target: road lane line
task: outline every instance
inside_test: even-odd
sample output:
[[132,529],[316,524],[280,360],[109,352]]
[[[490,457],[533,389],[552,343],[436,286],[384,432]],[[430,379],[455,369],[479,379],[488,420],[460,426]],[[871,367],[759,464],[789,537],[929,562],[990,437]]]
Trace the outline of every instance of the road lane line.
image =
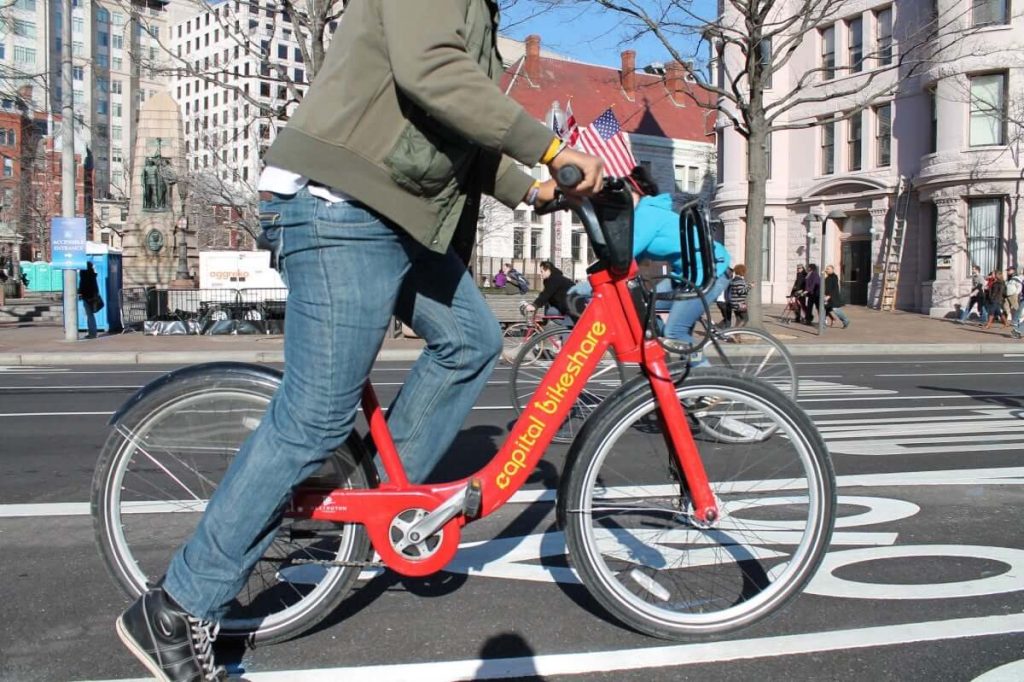
[[428,682],[458,679],[492,679],[568,675],[623,670],[640,670],[771,658],[990,636],[997,636],[1024,632],[1024,613],[845,629],[769,637],[689,644],[644,647],[583,653],[547,654],[518,658],[454,660],[404,664],[358,666],[265,672],[245,672],[245,678],[254,682],[332,682],[345,679],[373,680],[377,682]]
[[[1024,467],[997,467],[993,468],[963,469],[844,475],[836,477],[837,488],[854,487],[925,486],[960,485],[974,486],[983,485],[1024,485]],[[27,518],[51,516],[82,516],[90,514],[90,504],[86,502],[73,503],[46,503],[0,504],[0,518]],[[553,503],[556,499],[556,489],[528,489],[516,492],[509,500],[514,504]]]

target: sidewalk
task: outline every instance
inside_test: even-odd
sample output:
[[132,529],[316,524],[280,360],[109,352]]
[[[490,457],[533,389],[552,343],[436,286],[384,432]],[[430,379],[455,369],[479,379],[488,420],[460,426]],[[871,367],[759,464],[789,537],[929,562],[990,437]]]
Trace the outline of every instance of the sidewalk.
[[[180,364],[219,360],[254,362],[283,362],[283,336],[146,336],[139,332],[105,335],[93,340],[65,341],[63,328],[59,325],[39,323],[0,323],[0,366],[74,364]],[[1024,343],[1011,338],[1008,329],[994,326],[986,331],[975,324],[962,325],[913,313],[883,312],[852,306],[843,308],[852,322],[848,329],[826,328],[822,336],[817,336],[817,328],[798,324],[782,325],[776,321],[781,306],[769,306],[765,328],[784,342],[794,355],[853,355],[857,354],[930,355],[940,354],[969,355],[1024,352]],[[378,360],[411,361],[419,355],[423,342],[417,339],[387,338]]]

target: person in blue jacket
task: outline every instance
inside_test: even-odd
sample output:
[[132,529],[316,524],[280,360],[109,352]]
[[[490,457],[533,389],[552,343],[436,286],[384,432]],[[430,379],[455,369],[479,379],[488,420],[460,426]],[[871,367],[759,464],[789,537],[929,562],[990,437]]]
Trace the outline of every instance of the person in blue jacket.
[[[633,195],[635,207],[633,256],[639,260],[645,258],[669,262],[675,275],[681,274],[682,262],[679,215],[673,208],[672,195],[659,193],[659,188],[646,169],[636,165],[626,179]],[[698,297],[672,301],[664,332],[666,338],[692,343],[692,333],[696,323],[704,311],[704,305]],[[714,302],[730,283],[726,275],[731,262],[731,257],[724,245],[716,241],[714,245],[715,271],[716,280],[705,296],[709,303]],[[585,281],[571,288],[570,294],[589,299],[592,293],[589,283]],[[668,291],[671,287],[669,280],[663,280],[658,285],[659,291]],[[702,268],[700,254],[696,254],[698,272]]]

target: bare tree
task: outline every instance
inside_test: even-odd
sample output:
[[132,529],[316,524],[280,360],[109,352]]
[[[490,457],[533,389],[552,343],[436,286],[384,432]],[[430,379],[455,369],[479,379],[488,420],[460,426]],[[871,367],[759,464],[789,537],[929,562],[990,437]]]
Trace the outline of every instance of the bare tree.
[[[716,15],[706,15],[707,5],[690,0],[546,0],[555,3],[595,4],[623,15],[635,38],[647,35],[654,36],[677,62],[686,64],[703,89],[716,99],[720,128],[730,126],[746,140],[747,160],[745,250],[743,257],[750,282],[762,281],[761,264],[770,135],[773,130],[808,128],[822,124],[814,115],[824,102],[841,103],[841,113],[829,121],[834,122],[850,118],[897,92],[903,83],[936,62],[953,59],[957,51],[957,40],[937,40],[941,29],[960,20],[961,14],[935,17],[928,8],[915,15],[914,6],[904,6],[890,40],[877,45],[874,51],[864,50],[857,61],[842,68],[825,62],[796,75],[785,88],[771,87],[773,75],[793,66],[793,56],[810,36],[844,16],[844,0],[719,0]],[[751,322],[760,323],[762,317],[760,296],[749,300]],[[690,95],[701,106],[701,94]],[[871,59],[870,70],[861,66]]]

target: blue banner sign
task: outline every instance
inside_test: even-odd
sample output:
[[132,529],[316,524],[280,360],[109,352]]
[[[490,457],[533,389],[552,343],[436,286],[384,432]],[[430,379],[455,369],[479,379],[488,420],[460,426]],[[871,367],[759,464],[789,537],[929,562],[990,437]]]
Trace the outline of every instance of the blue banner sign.
[[86,221],[84,217],[67,218],[61,217],[54,217],[51,223],[52,268],[65,270],[70,269],[81,270],[86,268]]

